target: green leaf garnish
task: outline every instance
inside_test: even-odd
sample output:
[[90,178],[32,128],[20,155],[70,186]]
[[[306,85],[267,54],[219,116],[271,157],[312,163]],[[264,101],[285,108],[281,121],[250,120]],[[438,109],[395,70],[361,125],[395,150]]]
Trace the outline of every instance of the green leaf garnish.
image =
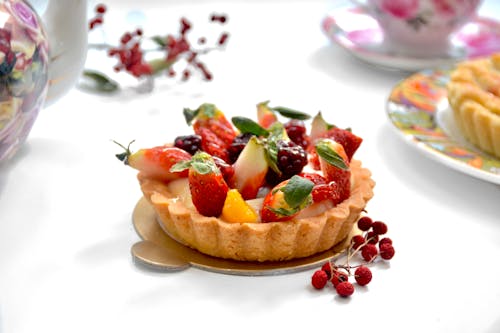
[[119,84],[104,74],[100,72],[92,70],[84,70],[82,73],[82,77],[83,81],[79,82],[79,86],[85,89],[93,90],[101,92],[109,93],[117,91],[119,88]]
[[295,208],[294,209],[276,208],[268,207],[268,209],[277,215],[282,216],[291,216],[295,214],[299,209]]
[[312,191],[314,184],[313,182],[305,178],[295,175],[288,182],[281,190],[284,194],[284,198],[286,202],[290,207],[295,208],[303,208],[304,204],[308,204],[310,200],[310,195]]
[[233,117],[231,118],[232,122],[234,125],[240,132],[253,134],[257,136],[266,136],[270,133],[268,131],[262,127],[256,122],[250,119],[245,117],[241,117],[237,116],[238,117]]
[[219,174],[220,172],[211,155],[205,152],[199,151],[189,160],[181,161],[175,164],[170,168],[170,172],[180,172],[190,168],[193,168],[197,173],[201,174],[205,174],[214,173]]
[[343,170],[347,170],[348,166],[340,155],[334,150],[332,148],[328,139],[324,139],[317,142],[315,148],[318,155],[330,164],[334,166]]
[[270,109],[277,112],[283,116],[288,118],[300,120],[306,120],[312,117],[308,114],[300,111],[295,110],[285,107],[278,106],[276,107],[270,107]]
[[278,149],[277,142],[280,140],[289,140],[288,136],[284,127],[282,123],[276,121],[268,130],[269,134],[266,140],[265,149],[265,156],[269,166],[273,171],[279,175],[281,175],[281,171],[279,169],[277,165],[277,161]]
[[191,125],[191,122],[195,119],[199,112],[199,109],[193,110],[188,108],[184,108],[183,110],[183,114],[188,125]]

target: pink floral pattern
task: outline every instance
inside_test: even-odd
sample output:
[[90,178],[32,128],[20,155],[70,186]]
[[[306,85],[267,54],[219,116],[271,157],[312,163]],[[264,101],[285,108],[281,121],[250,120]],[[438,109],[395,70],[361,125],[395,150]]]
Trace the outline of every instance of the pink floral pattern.
[[409,19],[416,16],[419,8],[419,0],[377,0],[378,7],[384,11],[398,18],[403,19]]

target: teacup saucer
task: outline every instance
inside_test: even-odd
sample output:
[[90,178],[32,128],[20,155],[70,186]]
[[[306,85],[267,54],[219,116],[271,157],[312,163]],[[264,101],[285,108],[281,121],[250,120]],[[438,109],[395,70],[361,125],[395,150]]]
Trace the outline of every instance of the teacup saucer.
[[450,50],[441,56],[432,58],[408,56],[389,49],[384,43],[384,34],[376,20],[359,7],[348,6],[335,9],[326,16],[322,23],[322,29],[331,40],[344,48],[362,61],[385,68],[409,71],[416,71],[428,68],[434,68],[450,65],[457,61],[489,54],[500,50],[500,22],[492,19],[481,17],[476,17],[467,24],[451,38]]

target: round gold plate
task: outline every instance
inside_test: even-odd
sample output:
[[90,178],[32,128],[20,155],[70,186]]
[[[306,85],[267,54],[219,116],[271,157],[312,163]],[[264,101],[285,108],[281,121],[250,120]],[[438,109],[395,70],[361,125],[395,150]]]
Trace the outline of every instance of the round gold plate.
[[137,202],[133,212],[133,224],[136,231],[142,240],[133,245],[131,250],[134,260],[153,268],[170,271],[182,270],[192,266],[214,272],[237,275],[273,275],[297,272],[316,267],[339,254],[349,243],[351,236],[331,249],[309,257],[284,261],[262,262],[252,262],[218,258],[207,255],[179,243],[164,232],[157,221],[154,209],[144,197]]

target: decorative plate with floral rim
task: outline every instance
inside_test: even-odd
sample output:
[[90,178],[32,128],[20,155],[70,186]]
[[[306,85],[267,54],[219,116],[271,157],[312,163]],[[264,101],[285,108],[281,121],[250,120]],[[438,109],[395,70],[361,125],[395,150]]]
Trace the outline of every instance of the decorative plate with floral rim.
[[434,70],[425,70],[414,74],[397,84],[391,92],[387,102],[387,112],[389,119],[406,141],[420,150],[426,155],[450,167],[470,175],[493,183],[500,184],[500,160],[476,148],[463,137],[456,126],[453,115],[448,103],[446,85],[449,80],[450,69],[438,69]]

